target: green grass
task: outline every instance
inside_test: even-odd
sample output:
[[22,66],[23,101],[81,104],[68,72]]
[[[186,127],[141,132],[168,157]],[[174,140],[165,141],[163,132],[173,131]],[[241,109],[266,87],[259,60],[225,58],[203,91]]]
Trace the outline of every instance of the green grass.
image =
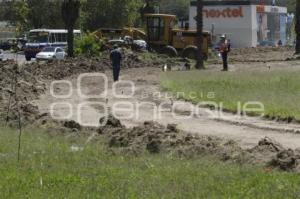
[[[286,71],[282,70],[276,71],[262,71],[248,70],[250,71],[230,72],[226,73],[222,72],[210,71],[175,72],[163,74],[161,84],[163,88],[173,93],[184,92],[185,94],[183,98],[197,103],[203,101],[213,101],[217,103],[223,103],[224,109],[235,112],[237,111],[237,105],[240,101],[242,105],[247,102],[254,101],[258,101],[263,103],[265,107],[265,116],[270,117],[288,118],[291,117],[299,121],[300,121],[300,71]],[[196,95],[191,97],[188,94],[195,91]],[[211,96],[210,92],[214,93],[214,98],[207,98]]]
[[27,129],[23,136],[21,161],[18,163],[16,159],[17,145],[17,134],[15,130],[0,128],[0,192],[1,198],[139,198],[248,198],[300,198],[300,176],[295,174],[274,172],[268,174],[259,168],[241,167],[232,164],[219,162],[211,158],[206,157],[195,159],[182,159],[163,154],[157,155],[145,154],[137,157],[131,156],[113,155],[105,150],[102,138],[95,140],[85,147],[83,151],[73,152],[69,149],[73,145],[80,145],[86,141],[86,136],[65,136],[57,134],[52,136],[40,130]]

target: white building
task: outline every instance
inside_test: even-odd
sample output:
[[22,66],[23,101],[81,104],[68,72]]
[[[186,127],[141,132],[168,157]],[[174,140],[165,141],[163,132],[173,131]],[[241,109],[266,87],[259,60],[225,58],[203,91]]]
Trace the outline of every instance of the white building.
[[[213,35],[217,38],[218,35],[225,34],[231,42],[233,47],[255,47],[258,45],[272,45],[277,44],[280,40],[284,45],[286,42],[286,33],[287,11],[287,7],[280,7],[265,3],[261,0],[204,0],[203,18],[204,22],[204,30],[211,31]],[[192,0],[189,13],[189,22],[192,29],[196,28],[196,22],[195,17],[197,14],[196,2]]]

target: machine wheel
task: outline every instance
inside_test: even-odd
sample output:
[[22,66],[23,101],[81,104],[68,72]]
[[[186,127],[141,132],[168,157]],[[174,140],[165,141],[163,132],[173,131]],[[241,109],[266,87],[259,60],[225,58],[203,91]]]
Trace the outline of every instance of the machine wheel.
[[184,58],[187,58],[195,60],[197,59],[197,54],[198,48],[195,46],[188,46],[185,48],[184,49],[182,53],[182,57]]
[[165,46],[162,50],[162,54],[168,55],[170,57],[174,57],[178,56],[177,50],[172,46]]
[[[195,46],[188,46],[183,50],[182,55],[183,58],[187,58],[195,60],[197,59],[197,54],[198,48]],[[206,61],[208,58],[208,56],[205,52],[203,55],[203,59]]]
[[25,59],[26,57],[26,61],[31,61],[31,57],[27,57],[26,55]]

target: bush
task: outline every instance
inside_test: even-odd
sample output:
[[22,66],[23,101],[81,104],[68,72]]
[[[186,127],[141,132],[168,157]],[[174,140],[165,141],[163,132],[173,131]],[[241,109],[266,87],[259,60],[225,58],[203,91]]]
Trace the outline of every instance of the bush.
[[80,37],[75,40],[75,54],[78,55],[85,55],[92,56],[99,55],[102,45],[103,45],[103,41],[96,38],[94,35],[90,33],[87,33]]

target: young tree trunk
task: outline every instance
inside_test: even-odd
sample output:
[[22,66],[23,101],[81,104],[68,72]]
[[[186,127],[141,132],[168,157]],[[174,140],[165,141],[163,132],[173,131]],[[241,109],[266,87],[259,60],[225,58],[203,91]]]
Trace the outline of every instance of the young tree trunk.
[[197,49],[198,47],[197,59],[196,68],[199,69],[204,69],[203,52],[203,0],[197,0],[197,14],[196,18],[197,24]]
[[68,42],[68,56],[70,57],[74,57],[74,27],[68,27],[67,44]]
[[76,22],[79,17],[80,9],[80,5],[81,5],[79,0],[64,0],[62,4],[61,13],[62,11],[62,17],[65,24],[66,28],[68,31],[68,36],[67,40],[68,46],[68,55],[69,57],[73,57],[74,55],[74,29]]
[[295,52],[296,54],[300,54],[300,0],[297,0],[296,5],[296,24],[295,28],[296,34],[296,45]]

